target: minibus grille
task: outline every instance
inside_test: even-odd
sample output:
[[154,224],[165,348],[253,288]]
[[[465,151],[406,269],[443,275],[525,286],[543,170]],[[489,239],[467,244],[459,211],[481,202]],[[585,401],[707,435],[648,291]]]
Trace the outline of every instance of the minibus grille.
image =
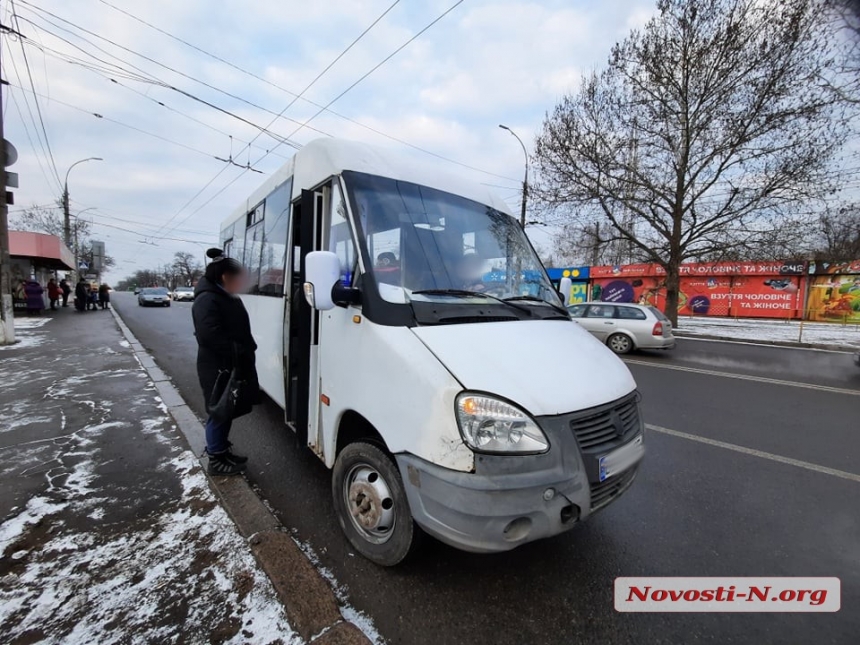
[[633,467],[614,477],[609,478],[603,482],[591,484],[591,510],[594,511],[604,506],[625,489],[632,481],[637,471],[637,467]]
[[621,444],[627,438],[639,431],[640,423],[637,394],[634,394],[612,404],[587,411],[571,420],[570,425],[582,451],[595,452],[601,451],[615,444]]

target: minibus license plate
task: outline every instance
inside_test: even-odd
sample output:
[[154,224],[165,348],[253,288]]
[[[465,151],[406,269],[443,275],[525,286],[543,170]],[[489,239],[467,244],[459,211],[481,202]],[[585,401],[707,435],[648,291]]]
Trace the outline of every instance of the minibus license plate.
[[644,453],[643,436],[640,434],[630,442],[622,446],[610,453],[599,458],[599,481],[602,482],[608,478],[620,473],[629,468],[639,461]]

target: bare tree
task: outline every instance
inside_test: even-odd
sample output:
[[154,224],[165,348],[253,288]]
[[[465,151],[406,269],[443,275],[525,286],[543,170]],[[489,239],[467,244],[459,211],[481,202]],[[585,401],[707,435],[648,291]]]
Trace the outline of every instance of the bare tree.
[[640,252],[642,257],[666,268],[666,313],[676,322],[681,262],[692,258],[709,257],[760,247],[780,226],[781,219],[797,205],[828,194],[839,181],[830,164],[849,133],[833,93],[818,81],[837,62],[827,54],[832,38],[831,24],[814,0],[763,2],[756,0],[659,0],[657,16],[614,47],[605,70],[584,78],[579,93],[565,97],[546,119],[535,145],[535,160],[542,177],[535,194],[546,204],[562,207],[584,224],[600,221]]
[[813,246],[811,254],[816,260],[834,262],[849,262],[860,258],[860,206],[853,204],[828,211],[820,216],[818,235],[812,242]]
[[179,280],[185,285],[193,285],[203,274],[203,268],[199,261],[196,261],[192,253],[184,252],[180,251],[175,253],[172,266],[177,275]]

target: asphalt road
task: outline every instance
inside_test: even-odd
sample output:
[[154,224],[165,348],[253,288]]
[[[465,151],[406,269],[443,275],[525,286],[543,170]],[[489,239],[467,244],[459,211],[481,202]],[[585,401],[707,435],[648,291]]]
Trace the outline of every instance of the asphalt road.
[[[270,402],[236,423],[231,438],[252,460],[248,475],[285,524],[314,551],[347,592],[352,606],[372,617],[378,631],[390,643],[556,644],[569,643],[748,643],[781,642],[856,643],[860,628],[860,391],[860,373],[847,354],[682,339],[674,352],[633,354],[629,363],[643,396],[648,452],[633,487],[618,501],[571,532],[500,555],[478,556],[460,552],[432,540],[419,559],[396,569],[380,569],[351,552],[332,512],[329,471],[308,451],[297,446],[279,408]],[[838,613],[752,614],[620,614],[613,609],[613,580],[618,576],[836,576],[842,579],[842,609]],[[196,350],[188,303],[175,303],[169,309],[139,308],[129,294],[117,294],[113,301],[129,327],[171,378],[192,407],[203,415],[194,362]]]

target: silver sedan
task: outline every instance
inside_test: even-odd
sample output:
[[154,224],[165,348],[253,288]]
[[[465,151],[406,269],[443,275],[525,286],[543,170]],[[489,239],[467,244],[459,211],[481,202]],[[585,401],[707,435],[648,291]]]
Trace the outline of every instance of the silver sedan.
[[158,287],[154,288],[148,288],[142,289],[138,296],[138,304],[141,306],[170,306],[170,298],[168,290],[165,288]]
[[676,345],[670,320],[659,310],[651,306],[621,303],[594,302],[570,305],[568,309],[573,320],[578,323],[618,354],[624,354],[636,349],[670,349]]

